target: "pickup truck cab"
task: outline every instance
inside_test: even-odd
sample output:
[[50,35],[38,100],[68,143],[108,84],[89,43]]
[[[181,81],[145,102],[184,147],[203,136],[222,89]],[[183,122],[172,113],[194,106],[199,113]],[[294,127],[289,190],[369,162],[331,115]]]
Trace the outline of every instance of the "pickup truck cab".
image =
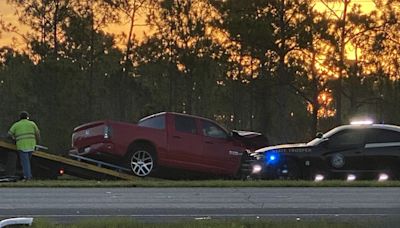
[[235,176],[240,172],[244,161],[249,159],[248,149],[256,149],[267,145],[266,138],[259,133],[249,132],[238,132],[230,133],[215,122],[205,118],[184,114],[168,112],[163,112],[143,118],[136,124],[125,123],[108,120],[94,122],[75,127],[72,137],[72,146],[79,155],[92,156],[103,160],[107,157],[117,158],[123,165],[130,168],[135,175],[143,177],[151,174],[156,167],[168,167],[214,174]]

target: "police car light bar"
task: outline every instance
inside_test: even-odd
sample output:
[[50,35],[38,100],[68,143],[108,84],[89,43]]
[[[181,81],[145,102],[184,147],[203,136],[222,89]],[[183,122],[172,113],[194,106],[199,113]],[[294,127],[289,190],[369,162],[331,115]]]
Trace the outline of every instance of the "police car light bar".
[[368,125],[373,124],[373,121],[371,120],[362,120],[360,121],[351,121],[351,123],[349,124],[354,125]]

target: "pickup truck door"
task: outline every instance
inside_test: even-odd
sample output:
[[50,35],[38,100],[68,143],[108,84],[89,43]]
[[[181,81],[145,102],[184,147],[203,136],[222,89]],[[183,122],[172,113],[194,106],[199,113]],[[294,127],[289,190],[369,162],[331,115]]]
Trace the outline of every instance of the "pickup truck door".
[[234,175],[238,171],[240,164],[241,160],[241,156],[244,149],[236,144],[237,144],[223,129],[216,124],[210,121],[202,120],[201,122],[201,126],[203,137],[203,150],[202,159],[204,168],[217,173],[231,174]]
[[196,164],[200,162],[202,151],[202,138],[198,131],[198,124],[195,118],[187,116],[173,115],[172,118],[170,131],[168,135],[168,141],[169,147],[168,160],[183,168],[185,168],[193,170],[197,170],[198,168]]

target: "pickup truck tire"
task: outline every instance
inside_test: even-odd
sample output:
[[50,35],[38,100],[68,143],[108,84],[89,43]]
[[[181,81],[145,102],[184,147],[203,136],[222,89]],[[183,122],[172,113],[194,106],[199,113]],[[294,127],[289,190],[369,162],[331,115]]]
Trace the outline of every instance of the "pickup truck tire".
[[138,176],[143,177],[147,176],[151,174],[155,167],[155,152],[153,151],[148,147],[144,146],[139,146],[141,147],[136,147],[129,153],[128,160],[129,167],[133,173],[134,175]]

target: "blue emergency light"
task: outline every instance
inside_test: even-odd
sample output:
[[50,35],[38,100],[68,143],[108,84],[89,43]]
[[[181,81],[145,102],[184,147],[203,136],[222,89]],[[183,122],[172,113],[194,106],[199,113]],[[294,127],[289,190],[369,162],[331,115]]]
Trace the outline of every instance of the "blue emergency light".
[[280,159],[278,158],[280,158],[280,154],[276,151],[270,151],[265,154],[265,163],[268,165],[274,165],[278,163]]

